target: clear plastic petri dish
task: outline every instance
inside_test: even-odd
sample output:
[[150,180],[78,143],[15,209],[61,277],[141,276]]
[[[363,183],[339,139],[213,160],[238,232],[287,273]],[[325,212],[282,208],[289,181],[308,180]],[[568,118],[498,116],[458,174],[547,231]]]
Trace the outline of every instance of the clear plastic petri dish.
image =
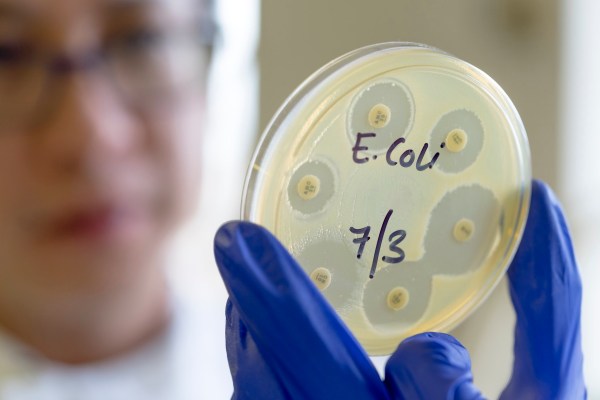
[[332,61],[308,78],[283,104],[262,136],[248,171],[242,203],[242,218],[264,225],[281,240],[370,355],[390,354],[405,337],[426,331],[449,331],[464,319],[490,294],[505,272],[518,246],[529,207],[531,174],[529,149],[525,129],[513,104],[500,86],[481,70],[438,49],[415,43],[384,43],[361,48]]

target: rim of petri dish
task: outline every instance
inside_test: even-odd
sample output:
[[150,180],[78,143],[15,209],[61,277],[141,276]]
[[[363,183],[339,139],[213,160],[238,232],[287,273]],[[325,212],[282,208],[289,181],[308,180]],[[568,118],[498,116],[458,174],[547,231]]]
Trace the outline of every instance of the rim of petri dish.
[[[293,134],[285,129],[286,121],[309,103],[317,95],[323,95],[322,91],[327,88],[327,102],[330,106],[347,94],[347,90],[329,87],[336,77],[360,67],[366,58],[370,59],[379,54],[408,50],[421,49],[445,57],[451,61],[453,72],[483,91],[493,100],[504,116],[512,134],[516,151],[513,160],[520,174],[519,203],[514,224],[510,227],[512,234],[497,264],[486,278],[475,295],[471,296],[461,308],[438,323],[429,327],[431,331],[448,332],[469,316],[488,297],[504,275],[519,245],[528,214],[531,191],[531,174],[530,151],[525,129],[521,119],[513,103],[501,87],[482,70],[464,61],[434,47],[418,43],[406,42],[386,42],[363,47],[343,55],[326,64],[307,78],[283,103],[267,126],[258,143],[248,168],[241,201],[241,219],[262,223],[258,215],[260,210],[259,201],[261,184],[267,173],[262,166],[277,147],[281,136]],[[359,340],[370,355],[381,355],[390,354],[405,336],[399,335],[382,335],[382,338]],[[320,110],[314,110],[317,115]]]

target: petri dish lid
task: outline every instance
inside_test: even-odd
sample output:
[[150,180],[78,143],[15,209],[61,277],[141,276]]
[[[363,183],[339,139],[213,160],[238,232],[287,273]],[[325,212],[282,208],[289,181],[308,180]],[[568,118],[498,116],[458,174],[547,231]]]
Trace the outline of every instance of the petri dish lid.
[[447,332],[467,317],[490,293],[505,273],[520,241],[529,206],[531,174],[529,149],[525,129],[513,104],[501,87],[480,69],[437,49],[417,43],[381,43],[356,50],[327,64],[306,80],[281,106],[261,138],[248,171],[242,202],[242,218],[264,225],[280,239],[371,356],[392,353],[402,339],[424,331]]

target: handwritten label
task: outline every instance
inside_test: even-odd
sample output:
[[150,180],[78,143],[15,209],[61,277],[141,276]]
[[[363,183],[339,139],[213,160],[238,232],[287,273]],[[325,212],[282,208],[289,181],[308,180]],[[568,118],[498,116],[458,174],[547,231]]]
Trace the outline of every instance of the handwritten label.
[[[394,256],[388,255],[381,256],[381,261],[392,264],[399,263],[403,261],[405,257],[404,251],[399,247],[400,243],[404,240],[407,234],[405,230],[400,229],[392,232],[388,237],[388,251],[395,254]],[[369,276],[372,280],[376,271],[379,258],[388,223],[393,213],[393,209],[390,209],[384,218],[381,226],[379,232],[373,257]],[[357,258],[360,259],[367,243],[371,239],[369,235],[372,226],[366,226],[361,228],[349,227],[350,231],[354,234],[363,235],[353,240],[353,243],[358,244]]]
[[[401,150],[397,148],[407,140],[401,137],[390,144],[386,152],[386,161],[389,166],[394,166],[399,165],[405,168],[409,168],[416,162],[415,166],[418,171],[422,171],[433,168],[440,154],[439,151],[435,153],[429,162],[424,164],[424,160],[429,144],[424,143],[417,158],[415,150],[411,149],[406,149],[398,156]],[[368,151],[369,148],[367,144],[369,138],[374,138],[378,135],[374,132],[362,133],[356,133],[356,140],[352,149],[352,158],[355,163],[362,164],[369,162],[370,158],[365,156],[361,157],[358,153]],[[442,143],[439,148],[444,148],[446,143]],[[377,159],[377,155],[372,155],[373,160]]]
[[[426,162],[425,157],[430,144],[424,143],[417,156],[415,150],[411,149],[405,149],[403,150],[399,147],[407,141],[401,136],[395,140],[389,145],[385,154],[386,163],[391,167],[400,166],[406,168],[410,168],[414,164],[417,171],[424,171],[433,168],[441,153],[436,152],[430,160]],[[387,238],[387,250],[389,253],[381,257],[381,261],[391,264],[401,263],[405,257],[405,253],[399,245],[406,238],[407,232],[401,228],[393,231]],[[355,163],[363,165],[367,163],[371,160],[376,160],[378,155],[372,155],[371,158],[358,153],[369,151],[368,143],[369,139],[375,138],[377,134],[373,132],[361,133],[356,133],[356,140],[352,149],[352,158]],[[369,276],[372,280],[377,269],[377,265],[380,260],[379,257],[389,221],[393,213],[393,209],[389,209],[382,222],[375,247]],[[371,226],[366,226],[361,228],[349,227],[350,231],[354,234],[362,236],[353,239],[353,243],[358,245],[357,258],[361,258],[367,244],[371,238],[369,234],[371,230]],[[440,148],[444,148],[446,143],[441,143]]]

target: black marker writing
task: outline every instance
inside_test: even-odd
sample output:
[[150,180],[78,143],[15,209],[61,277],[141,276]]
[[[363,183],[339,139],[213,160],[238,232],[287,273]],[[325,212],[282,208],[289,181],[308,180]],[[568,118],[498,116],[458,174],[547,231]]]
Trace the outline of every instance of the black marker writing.
[[[405,168],[409,168],[415,163],[415,167],[418,171],[422,171],[433,168],[440,155],[439,151],[435,153],[429,162],[424,161],[429,144],[424,143],[417,157],[415,150],[411,149],[406,149],[399,156],[396,150],[401,144],[405,143],[405,139],[401,137],[391,143],[386,152],[386,161],[389,166],[394,166],[399,165]],[[358,164],[363,164],[369,162],[369,157],[359,157],[359,152],[368,151],[369,147],[365,143],[367,138],[372,138],[376,137],[376,133],[357,133],[354,147],[352,147],[352,157],[354,162]],[[443,142],[440,147],[443,148],[445,144]],[[376,159],[376,155],[371,158]]]
[[357,254],[357,258],[361,258],[364,248],[370,237],[368,236],[370,231],[370,226],[368,226],[358,229],[351,227],[350,226],[350,231],[355,234],[361,234],[364,236],[357,238],[353,239],[353,243],[358,244],[359,244],[359,248]]
[[374,133],[357,133],[356,137],[356,141],[354,146],[352,149],[353,162],[360,164],[365,163],[369,161],[369,158],[367,157],[362,158],[358,158],[358,152],[360,151],[364,151],[368,150],[368,146],[361,146],[360,143],[361,139],[370,137],[374,137],[377,135]]
[[[382,261],[390,264],[399,263],[403,261],[405,257],[405,252],[398,246],[405,238],[407,234],[405,230],[395,230],[389,235],[388,240],[389,243],[388,250],[397,256],[390,256],[386,255],[381,258]],[[384,239],[388,223],[393,213],[393,209],[390,209],[385,216],[380,228],[372,261],[369,277],[373,278],[376,271],[382,244]],[[362,228],[349,227],[350,231],[354,234],[359,234],[363,236],[353,239],[353,243],[359,244],[357,255],[360,259],[367,243],[370,240],[369,233],[371,229],[370,225]]]

